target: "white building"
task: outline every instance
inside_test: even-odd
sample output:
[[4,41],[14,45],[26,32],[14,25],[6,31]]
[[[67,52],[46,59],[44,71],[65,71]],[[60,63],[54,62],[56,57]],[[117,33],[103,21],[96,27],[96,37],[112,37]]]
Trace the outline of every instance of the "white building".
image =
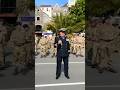
[[41,5],[40,8],[42,11],[43,12],[47,14],[51,19],[52,15],[52,6],[50,5]]
[[61,13],[66,14],[68,11],[68,7],[67,6],[61,7],[57,4],[53,6],[49,5],[42,5],[35,8],[35,25],[40,25],[44,27],[45,24],[51,21],[53,16],[55,16],[57,14]]
[[68,3],[68,7],[74,6],[77,0],[69,0]]
[[48,22],[51,20],[52,16],[51,7],[46,5],[45,8],[42,4],[42,6],[38,7],[35,8],[35,25],[39,25],[43,26]]

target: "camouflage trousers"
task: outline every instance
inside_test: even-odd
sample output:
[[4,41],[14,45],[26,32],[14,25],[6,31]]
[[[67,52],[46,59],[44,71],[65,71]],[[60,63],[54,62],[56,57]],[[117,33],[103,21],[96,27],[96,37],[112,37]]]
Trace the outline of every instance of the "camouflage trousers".
[[105,69],[112,68],[112,64],[111,55],[110,48],[106,46],[101,46],[100,49],[100,53],[99,57],[100,55],[99,62],[99,66],[98,64],[99,68],[101,68]]
[[93,44],[92,48],[93,46],[92,51],[93,51],[92,54],[92,63],[91,61],[92,65],[98,65],[100,62],[100,52],[101,54],[99,43],[93,43]]
[[57,52],[57,49],[53,47],[55,46],[51,45],[51,47],[50,51],[51,57],[52,57],[56,56]]
[[16,46],[14,47],[13,56],[13,61],[14,59],[13,63],[16,65],[17,64],[25,64],[26,60],[26,55],[25,46],[24,45],[22,46]]
[[86,52],[85,56],[87,60],[92,60],[92,55],[93,51],[92,53],[93,49],[93,46],[91,41],[85,41],[87,42],[85,46],[86,46],[85,51]]
[[38,52],[39,52],[41,56],[46,56],[48,52],[47,46],[45,45],[41,45],[39,48]]
[[80,56],[78,55],[83,56],[83,48],[81,44],[77,44],[75,48],[76,48],[76,55],[78,56]]
[[31,62],[33,58],[33,47],[31,43],[27,43],[26,45],[25,43],[25,47],[26,57],[26,63],[31,63]]
[[0,45],[0,65],[3,65],[4,63],[4,50],[2,45]]

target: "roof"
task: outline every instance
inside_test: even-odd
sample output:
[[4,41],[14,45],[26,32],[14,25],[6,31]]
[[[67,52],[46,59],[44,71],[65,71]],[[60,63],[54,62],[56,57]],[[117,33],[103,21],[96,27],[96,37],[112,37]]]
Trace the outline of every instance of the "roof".
[[40,7],[52,7],[52,5],[40,5]]
[[68,7],[68,3],[67,3],[62,6],[63,7]]
[[2,13],[1,12],[0,17],[15,17],[18,16],[14,13]]

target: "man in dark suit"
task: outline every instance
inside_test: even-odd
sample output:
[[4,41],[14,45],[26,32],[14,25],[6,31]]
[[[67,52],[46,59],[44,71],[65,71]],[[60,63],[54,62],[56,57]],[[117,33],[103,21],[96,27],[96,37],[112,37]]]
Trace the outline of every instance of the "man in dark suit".
[[69,79],[70,78],[68,74],[68,60],[69,62],[68,58],[69,56],[70,46],[69,41],[67,41],[65,33],[65,31],[61,30],[59,32],[59,36],[55,38],[55,44],[54,42],[56,49],[57,47],[57,61],[56,74],[56,79],[58,79],[60,77],[61,73],[61,68],[62,60],[64,63],[64,74],[67,79]]

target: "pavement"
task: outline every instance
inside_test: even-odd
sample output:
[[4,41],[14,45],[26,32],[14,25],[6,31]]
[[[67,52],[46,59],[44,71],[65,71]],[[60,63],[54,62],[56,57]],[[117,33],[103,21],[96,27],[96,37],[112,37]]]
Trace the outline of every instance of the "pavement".
[[[114,53],[112,57],[113,61],[113,66],[114,68],[118,73],[115,74],[110,72],[105,71],[104,73],[100,74],[99,74],[97,70],[88,66],[85,67],[85,57],[75,57],[74,55],[70,55],[69,62],[69,69],[70,79],[67,79],[65,78],[63,72],[61,76],[58,80],[55,79],[56,63],[56,58],[52,58],[48,56],[49,57],[44,58],[40,58],[40,55],[38,55],[35,59],[35,71],[33,70],[31,70],[25,75],[20,74],[16,76],[12,75],[14,66],[10,66],[8,67],[4,70],[0,70],[0,90],[34,90],[34,85],[32,84],[35,84],[35,90],[86,90],[107,90],[105,89],[112,90],[120,90],[120,55],[116,53],[115,55]],[[11,54],[8,53],[8,55],[6,58],[6,62],[12,62],[13,58]]]
[[34,87],[33,89],[35,82],[35,70],[33,69],[26,73],[26,75],[24,75],[20,73],[21,74],[14,76],[16,75],[13,75],[14,70],[14,66],[12,65],[13,59],[13,57],[11,53],[11,49],[7,48],[6,52],[6,56],[5,60],[7,64],[7,66],[4,70],[0,70],[0,90],[34,90]]
[[99,73],[98,72],[95,68],[92,68],[86,65],[85,70],[85,76],[86,74],[85,78],[86,82],[85,81],[86,85],[86,90],[120,90],[120,54],[116,53],[115,52],[112,56],[112,62],[113,60],[112,64],[115,71],[116,69],[117,73],[112,73],[108,71],[103,71],[105,72],[101,74]]
[[[57,80],[55,79],[56,75],[55,77],[56,69],[56,58],[52,58],[49,56],[46,58],[40,58],[40,56],[38,56],[36,57],[35,68],[35,88],[36,86],[35,90],[85,90],[85,61],[84,63],[85,59],[84,57],[77,57],[73,55],[70,55],[69,60],[69,71],[70,79],[66,79],[64,75],[64,73],[62,73],[61,77]],[[64,68],[63,66],[62,70]]]

